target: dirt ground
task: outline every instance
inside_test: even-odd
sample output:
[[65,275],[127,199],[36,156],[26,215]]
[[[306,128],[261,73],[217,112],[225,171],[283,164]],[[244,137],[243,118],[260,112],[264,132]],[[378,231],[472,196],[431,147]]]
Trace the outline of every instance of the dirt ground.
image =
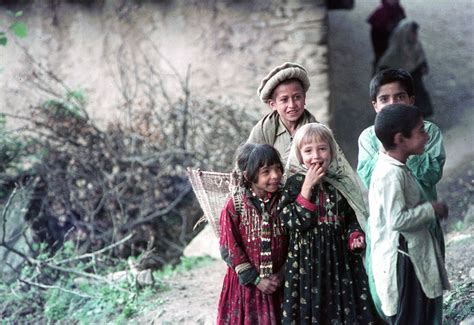
[[[444,135],[447,158],[445,175],[439,185],[440,196],[448,202],[452,220],[446,225],[446,265],[452,284],[467,283],[472,284],[474,276],[474,263],[472,256],[474,250],[473,223],[474,150],[473,141],[473,98],[474,26],[471,18],[474,13],[472,0],[459,0],[454,7],[449,1],[410,0],[402,2],[408,16],[418,21],[421,27],[420,33],[431,68],[430,73],[424,80],[431,95],[436,110],[432,120],[440,126]],[[356,1],[356,7],[352,10],[331,11],[329,15],[330,31],[330,56],[331,100],[333,121],[332,125],[338,141],[351,162],[355,167],[357,156],[357,137],[363,129],[372,124],[374,116],[368,100],[368,84],[370,79],[372,54],[369,39],[369,29],[365,20],[371,10],[378,4],[378,0]],[[154,311],[137,319],[137,323],[160,324],[215,324],[217,304],[226,267],[222,261],[216,260],[209,265],[174,278],[169,291],[160,294],[160,303]]]
[[[225,262],[215,259],[208,265],[174,277],[169,283],[171,289],[160,294],[156,306],[152,311],[135,319],[132,323],[141,324],[197,324],[206,325],[215,324],[217,313],[217,306],[224,276],[226,271]],[[472,259],[472,252],[474,252],[474,226],[460,231],[452,231],[446,235],[446,266],[449,278],[453,287],[461,283],[472,285],[474,274],[474,263]],[[454,290],[445,293],[445,298]],[[473,297],[464,297],[472,301]]]
[[[159,295],[159,302],[154,310],[136,319],[133,323],[140,324],[207,324],[215,324],[217,312],[217,305],[222,284],[226,269],[226,265],[220,260],[215,260],[206,266],[178,276],[172,279],[170,283],[171,289]],[[473,227],[462,232],[453,233],[447,236],[447,257],[446,264],[450,280],[452,284],[472,282],[474,267],[471,256],[474,249]]]
[[224,261],[215,259],[209,265],[178,275],[169,282],[170,290],[166,291],[159,295],[157,306],[150,312],[134,320],[135,324],[161,324],[165,325],[184,324],[215,324],[217,315],[217,306],[220,292],[226,269]]
[[[140,324],[215,324],[217,312],[217,305],[222,284],[226,269],[224,262],[220,260],[213,260],[209,265],[178,275],[169,282],[170,290],[159,294],[157,306],[152,311],[140,317],[135,319],[133,323]],[[472,283],[474,275],[474,263],[472,259],[472,252],[474,252],[474,227],[448,233],[446,237],[446,265],[452,286],[462,283]],[[445,297],[451,293],[446,292]]]

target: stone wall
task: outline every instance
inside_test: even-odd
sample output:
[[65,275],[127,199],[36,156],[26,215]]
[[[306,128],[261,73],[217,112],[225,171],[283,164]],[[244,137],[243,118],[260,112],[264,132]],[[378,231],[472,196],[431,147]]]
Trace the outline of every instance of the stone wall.
[[[11,36],[8,46],[0,49],[0,112],[20,112],[29,106],[46,99],[49,95],[37,90],[25,81],[31,78],[33,69],[22,47],[39,63],[52,71],[72,89],[83,89],[87,96],[90,115],[102,121],[116,116],[116,108],[123,104],[124,98],[118,90],[122,82],[119,68],[130,67],[144,54],[156,64],[156,68],[172,79],[176,72],[184,78],[189,68],[191,94],[200,98],[221,99],[255,109],[257,118],[267,110],[255,94],[261,78],[273,67],[287,61],[299,62],[309,70],[311,85],[306,104],[320,121],[327,122],[329,118],[328,104],[327,13],[324,0],[308,1],[301,0],[277,1],[268,0],[260,1],[179,0],[173,1],[118,1],[106,0],[89,6],[63,1],[56,7],[52,8],[47,1],[34,1],[23,9],[23,19],[28,26],[29,34],[26,39],[15,40]],[[0,21],[10,21],[3,6],[0,10]]]

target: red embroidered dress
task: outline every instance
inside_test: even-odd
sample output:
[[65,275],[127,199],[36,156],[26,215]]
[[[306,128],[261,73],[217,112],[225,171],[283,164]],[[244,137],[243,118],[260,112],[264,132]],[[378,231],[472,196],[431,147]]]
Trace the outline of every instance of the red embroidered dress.
[[287,241],[283,225],[277,217],[276,211],[279,195],[273,195],[266,203],[252,197],[247,190],[242,196],[241,207],[236,209],[235,205],[240,206],[239,202],[234,205],[234,199],[229,199],[221,213],[220,220],[220,246],[221,254],[228,266],[227,272],[224,280],[218,308],[217,324],[281,324],[283,292],[282,287],[272,295],[264,294],[253,284],[258,276],[263,278],[267,274],[277,273],[281,269],[285,262],[287,251]]

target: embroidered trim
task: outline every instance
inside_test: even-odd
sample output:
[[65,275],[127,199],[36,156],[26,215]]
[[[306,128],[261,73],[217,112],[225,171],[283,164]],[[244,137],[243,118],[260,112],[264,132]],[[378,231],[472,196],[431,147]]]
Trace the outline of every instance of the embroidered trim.
[[296,199],[296,202],[304,208],[312,212],[315,212],[317,209],[317,205],[312,202],[308,200],[300,194],[299,193]]
[[[338,204],[339,196],[337,191],[335,191],[335,195],[333,196],[330,194],[325,193],[324,189],[318,186],[318,198],[319,200],[317,206],[319,206],[319,214],[317,219],[319,223],[326,223],[330,222],[332,223],[339,224],[345,219],[341,216],[339,216],[339,208]],[[335,214],[331,209],[335,207]]]
[[265,206],[265,202],[261,201],[260,203],[262,211],[261,234],[261,240],[260,263],[260,273],[262,277],[266,277],[270,276],[273,272],[273,265],[271,255],[271,242],[272,230],[270,224],[270,215]]
[[240,264],[235,267],[235,270],[237,274],[241,273],[242,272],[251,268],[252,268],[251,264],[249,262],[245,262],[245,263]]
[[[278,218],[273,218],[268,210],[278,202],[272,202],[272,200],[266,203],[261,200],[259,202],[262,213],[259,213],[258,209],[248,202],[249,198],[247,196],[247,207],[244,203],[240,192],[240,199],[242,203],[237,204],[242,204],[241,213],[241,224],[245,228],[248,235],[248,243],[260,239],[260,248],[259,271],[262,278],[267,277],[274,273],[273,268],[271,248],[272,244],[272,237],[282,236],[285,232],[283,222]],[[234,201],[236,197],[234,194]]]

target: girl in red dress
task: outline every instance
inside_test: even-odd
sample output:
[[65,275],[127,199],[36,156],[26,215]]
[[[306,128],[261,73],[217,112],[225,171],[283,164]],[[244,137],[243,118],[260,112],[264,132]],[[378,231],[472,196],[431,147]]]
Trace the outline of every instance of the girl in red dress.
[[287,241],[284,228],[277,216],[277,207],[280,196],[280,183],[283,172],[283,167],[278,153],[272,146],[265,144],[252,144],[246,143],[237,150],[237,164],[242,176],[241,187],[227,202],[220,215],[220,252],[228,267],[224,280],[218,308],[217,324],[281,324],[283,289],[283,269],[287,252]]

